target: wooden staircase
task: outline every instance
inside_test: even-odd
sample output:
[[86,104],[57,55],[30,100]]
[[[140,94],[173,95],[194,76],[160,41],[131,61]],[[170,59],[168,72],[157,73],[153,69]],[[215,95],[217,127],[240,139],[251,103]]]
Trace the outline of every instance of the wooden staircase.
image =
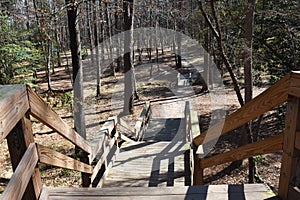
[[122,188],[118,187],[102,188],[80,188],[76,189],[68,188],[57,188],[53,189],[47,188],[42,195],[40,199],[57,200],[83,200],[94,200],[98,199],[117,200],[140,200],[144,199],[159,200],[198,200],[246,200],[277,200],[278,198],[274,196],[273,192],[268,189],[262,184],[253,184],[247,185],[219,185],[179,187],[128,187]]
[[[203,169],[208,167],[267,153],[283,151],[281,172],[278,197],[282,199],[300,199],[300,170],[299,166],[300,154],[300,73],[293,72],[265,91],[250,102],[201,135],[197,115],[186,105],[183,131],[178,133],[171,141],[158,140],[139,141],[126,147],[119,149],[122,138],[126,138],[116,131],[117,119],[110,118],[100,131],[102,136],[96,144],[91,144],[83,138],[70,127],[30,88],[23,85],[5,86],[0,86],[0,141],[7,139],[14,173],[0,198],[4,200],[19,199],[103,199],[146,199],[150,198],[159,199],[260,199],[275,198],[273,193],[262,184],[246,185],[198,186],[182,186],[184,185],[203,185]],[[284,132],[278,135],[208,158],[203,157],[203,145],[221,135],[225,134],[243,125],[276,107],[287,102],[286,125]],[[80,157],[75,159],[62,154],[36,143],[33,136],[30,116],[34,117],[55,131],[80,149]],[[104,188],[43,188],[38,163],[74,170],[82,172],[83,187],[98,186],[104,186]],[[140,119],[139,125],[134,128],[137,140],[144,138],[147,125],[148,115]],[[119,152],[119,155],[109,174],[109,158],[113,157]],[[106,181],[102,178],[98,180],[98,173],[102,171],[102,177],[106,177]],[[158,186],[176,186],[161,188]]]

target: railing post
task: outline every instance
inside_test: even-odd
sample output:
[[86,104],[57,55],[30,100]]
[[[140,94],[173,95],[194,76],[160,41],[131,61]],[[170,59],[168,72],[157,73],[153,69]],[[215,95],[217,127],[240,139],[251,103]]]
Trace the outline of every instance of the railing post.
[[299,144],[300,126],[299,119],[300,121],[300,99],[295,97],[290,96],[288,103],[286,117],[286,125],[284,134],[282,162],[280,179],[279,188],[278,194],[281,199],[294,199],[297,195],[300,196],[300,193],[296,191],[300,186],[300,171],[299,167],[300,159],[300,151],[296,144]]
[[[7,141],[13,169],[13,171],[15,171],[24,154],[30,143],[34,142],[34,138],[33,138],[31,122],[29,118],[29,115],[25,114],[27,115],[21,119],[7,136]],[[26,199],[30,200],[39,198],[42,188],[41,178],[40,173],[38,167],[36,167],[34,174],[33,174],[31,179],[29,182],[25,192],[22,199]]]
[[[204,185],[204,175],[203,177],[204,170],[201,166],[201,158],[202,160],[201,156],[202,152],[200,155],[197,149],[195,149],[194,152],[194,172],[193,181],[193,185]],[[202,146],[201,146],[197,148],[202,148]]]

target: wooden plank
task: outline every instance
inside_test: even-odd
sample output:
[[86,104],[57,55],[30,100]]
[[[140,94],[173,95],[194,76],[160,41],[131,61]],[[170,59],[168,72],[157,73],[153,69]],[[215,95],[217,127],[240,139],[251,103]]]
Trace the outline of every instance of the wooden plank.
[[300,132],[297,132],[296,135],[295,142],[295,146],[299,151],[300,149]]
[[300,198],[300,189],[297,187],[289,187],[288,198],[286,199],[291,200],[297,200],[297,199],[299,200]]
[[62,136],[74,144],[87,153],[90,154],[92,153],[92,149],[89,143],[64,122],[55,111],[54,111],[29,87],[28,86],[28,90],[30,109],[30,113],[36,118],[42,122],[46,125],[51,128],[57,132]]
[[203,144],[205,138],[205,142],[211,141],[233,130],[258,117],[264,113],[279,105],[280,105],[288,100],[288,91],[290,75],[287,75],[282,79],[262,93],[253,99],[253,100],[246,104],[235,112],[230,115],[224,120],[221,121],[210,128],[210,129],[194,139],[194,143],[198,146]]
[[201,134],[200,129],[199,123],[198,116],[196,111],[192,111],[190,112],[191,122],[191,130],[193,138],[194,138],[200,135]]
[[41,194],[39,198],[39,200],[49,200],[49,192],[48,188],[44,187],[42,190]]
[[144,107],[141,112],[134,127],[136,140],[140,140],[141,139],[146,125],[150,117],[150,103],[151,102],[147,101],[144,106]]
[[35,144],[31,143],[26,151],[17,168],[11,178],[4,192],[1,196],[1,199],[5,200],[8,199],[21,199],[26,189],[32,175],[33,174],[38,161],[38,156]]
[[26,86],[24,85],[8,85],[4,86],[0,86],[0,113],[1,111],[0,120],[0,143],[15,126],[18,122],[25,114],[29,109],[28,97],[27,96]]
[[285,199],[287,199],[288,192],[290,183],[292,178],[294,161],[295,140],[297,129],[299,126],[298,120],[299,122],[300,104],[299,100],[295,97],[291,97],[288,103],[287,107],[285,127],[285,131],[283,145],[283,151],[281,171],[278,193],[280,198]]
[[266,154],[271,153],[282,151],[283,139],[283,134],[279,134],[281,135],[271,137],[261,141],[246,145],[230,151],[208,158],[201,160],[200,164],[201,168],[207,168],[213,166],[235,161],[244,159],[258,155]]
[[118,117],[110,117],[101,128],[100,130],[100,134],[101,132],[103,136],[101,137],[99,141],[92,149],[93,149],[91,154],[90,157],[90,164],[93,161],[99,152],[103,145],[104,141],[108,140],[106,139],[112,136],[112,131],[116,128],[117,118]]
[[[25,142],[26,147],[30,147],[28,146],[32,143],[34,143],[34,138],[33,134],[32,125],[30,118],[29,113],[26,113],[25,117],[22,118],[22,124],[24,136]],[[37,200],[42,190],[42,184],[41,175],[38,167],[37,165],[33,174],[32,173],[32,178],[30,181],[31,183],[31,180],[34,188],[34,192]],[[25,192],[26,194],[24,195],[27,195],[27,191]],[[31,191],[28,191],[28,193],[31,193]]]
[[180,194],[196,194],[219,193],[227,193],[231,191],[236,193],[241,192],[249,193],[254,192],[267,192],[270,190],[263,184],[252,184],[226,185],[221,185],[197,186],[166,187],[162,188],[158,187],[137,187],[117,188],[113,187],[105,188],[48,188],[50,195],[64,195],[66,196],[71,195],[78,196],[82,195],[91,196],[125,196],[134,194],[138,196],[139,195],[157,196],[169,194],[175,195]]
[[200,155],[194,154],[194,172],[193,181],[193,185],[204,185],[204,178],[203,173],[204,175],[204,170],[205,169],[201,168],[201,158],[198,156]]
[[129,138],[123,134],[120,134],[122,140],[125,140],[123,141],[131,143],[135,143],[137,142]]
[[134,127],[131,127],[126,121],[121,118],[118,118],[118,124],[123,127],[132,135],[136,134],[135,133],[134,131]]
[[[31,128],[31,123],[29,119],[25,117],[23,117],[17,124],[7,137],[7,141],[11,159],[12,166],[14,171],[15,171],[30,144],[30,143],[34,143],[34,141]],[[28,186],[24,194],[23,199],[30,199],[37,198],[39,195],[41,191],[42,185],[40,175],[38,168],[36,168],[32,176],[32,179],[29,181]]]
[[101,157],[94,168],[93,171],[91,178],[91,182],[93,182],[97,175],[100,169],[103,164],[107,159],[107,157],[112,148],[116,141],[115,137],[114,139],[113,137],[110,142],[109,140],[108,146],[103,146],[104,150],[102,155],[101,156]]
[[86,173],[91,174],[93,173],[93,169],[92,166],[86,164],[74,159],[55,151],[43,146],[39,144],[37,144],[39,158],[40,162],[49,165],[64,168],[78,171]]

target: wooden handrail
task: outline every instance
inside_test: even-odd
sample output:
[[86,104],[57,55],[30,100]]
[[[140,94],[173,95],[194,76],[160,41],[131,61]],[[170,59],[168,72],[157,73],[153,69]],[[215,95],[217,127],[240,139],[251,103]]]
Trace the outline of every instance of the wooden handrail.
[[30,114],[49,127],[54,130],[59,134],[87,153],[90,154],[92,153],[92,149],[89,143],[77,133],[62,120],[57,113],[50,108],[47,103],[44,102],[42,98],[37,95],[30,87],[27,87],[29,100],[30,108]]
[[31,177],[34,172],[36,166],[38,162],[38,155],[35,143],[31,143],[22,158],[17,168],[11,178],[6,188],[1,196],[1,200],[16,199],[22,199],[23,195]]
[[210,167],[217,165],[220,165],[228,162],[232,162],[238,160],[240,160],[255,156],[260,155],[277,152],[282,151],[283,141],[283,134],[279,134],[281,135],[274,136],[261,141],[252,143],[224,153],[208,158],[203,159],[200,161],[200,165],[202,169]]
[[116,116],[114,117],[110,117],[101,128],[100,131],[101,137],[97,143],[93,146],[93,150],[91,155],[90,156],[90,163],[94,160],[98,153],[101,149],[104,144],[108,139],[113,137],[113,132],[116,128],[117,122],[117,118]]
[[44,145],[37,144],[38,153],[39,157],[39,161],[47,165],[54,166],[62,168],[74,170],[85,173],[92,174],[93,170],[93,167],[91,166],[74,159],[64,155],[60,153],[43,146]]
[[[117,133],[116,129],[117,121],[116,117],[110,117],[100,131],[100,135],[102,132],[102,139],[93,147],[83,138],[63,121],[59,116],[49,105],[29,87],[24,85],[15,85],[13,86],[1,86],[0,107],[1,112],[0,119],[0,141],[6,138],[9,144],[13,144],[15,142],[12,134],[18,133],[18,138],[24,138],[17,141],[20,147],[15,152],[23,154],[24,153],[23,157],[15,158],[14,163],[16,170],[2,196],[1,199],[21,199],[23,196],[30,199],[34,198],[38,198],[41,193],[41,178],[38,172],[37,163],[39,162],[47,165],[79,171],[91,176],[94,180],[102,164],[106,163],[107,156],[113,148],[113,145],[118,145],[118,141],[120,137]],[[29,115],[31,115],[49,127],[81,149],[85,153],[81,155],[89,154],[90,160],[86,160],[86,156],[84,160],[79,161],[43,146],[39,144],[35,144],[30,121]],[[102,147],[106,150],[94,168],[91,164]],[[87,187],[90,183],[90,178],[86,175],[88,182],[84,182]]]
[[145,127],[148,122],[149,118],[150,118],[151,112],[150,102],[148,101],[147,101],[144,106],[144,107],[141,112],[138,118],[134,128],[135,132],[135,139],[138,141],[142,138],[146,127]]
[[246,104],[235,112],[230,115],[220,122],[216,124],[199,136],[193,139],[196,146],[203,144],[204,140],[207,142],[211,141],[222,135],[226,134],[231,131],[242,126],[243,125],[277,106],[282,104],[288,100],[288,88],[290,83],[291,75],[287,75],[282,79],[265,91],[253,99],[253,100]]
[[29,109],[28,97],[27,96],[26,86],[24,85],[7,85],[5,86],[1,86],[0,97],[0,108],[1,112],[0,119],[0,142],[4,139],[15,126],[18,122],[25,114]]

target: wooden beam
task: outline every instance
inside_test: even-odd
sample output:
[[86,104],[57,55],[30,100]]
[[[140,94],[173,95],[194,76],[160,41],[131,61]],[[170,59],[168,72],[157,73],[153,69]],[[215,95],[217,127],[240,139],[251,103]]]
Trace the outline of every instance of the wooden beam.
[[55,151],[43,146],[39,144],[37,144],[39,158],[40,162],[48,165],[53,166],[69,169],[90,174],[92,174],[93,170],[92,166],[86,164],[74,159]]
[[48,188],[44,187],[43,187],[39,200],[49,200],[49,192]]
[[102,153],[101,157],[94,168],[93,171],[91,178],[91,182],[93,182],[97,175],[101,167],[106,160],[108,155],[112,148],[115,143],[116,139],[114,138],[113,138],[109,141],[106,141],[106,143],[108,142],[108,145],[105,144],[103,147],[103,155]]
[[4,86],[0,86],[0,114],[1,112],[0,119],[0,142],[4,139],[15,126],[19,121],[25,114],[29,109],[28,96],[27,98],[26,86],[24,85],[6,85]]
[[87,153],[90,154],[92,153],[92,149],[89,143],[64,122],[55,111],[54,111],[29,87],[28,88],[28,92],[30,108],[30,113],[36,118],[52,129],[59,133],[62,136]]
[[262,93],[253,99],[253,100],[246,104],[235,112],[228,116],[226,119],[221,121],[210,128],[210,129],[194,139],[194,143],[198,146],[204,143],[204,139],[206,143],[207,142],[211,141],[235,129],[240,127],[250,121],[258,117],[264,113],[285,102],[288,100],[288,89],[289,85],[290,75],[287,75],[282,79]]
[[[16,125],[12,131],[7,135],[7,140],[13,171],[15,171],[16,170],[19,164],[27,149],[31,143],[34,143],[34,140],[32,132],[31,123],[30,119],[26,116],[21,119]],[[40,174],[38,167],[36,167],[36,168],[33,174],[32,173],[32,178],[29,182],[26,190],[23,196],[23,199],[31,199],[38,198],[40,194],[42,187],[41,179]]]
[[295,146],[299,151],[300,149],[300,132],[297,132],[296,135],[295,142]]
[[244,159],[258,155],[266,154],[275,152],[282,151],[283,138],[283,134],[279,134],[281,135],[274,136],[261,141],[246,145],[238,148],[218,155],[208,158],[201,160],[201,161],[200,165],[202,169],[205,168],[226,163]]
[[[29,113],[27,113],[26,112],[25,117],[22,118],[22,124],[24,136],[25,142],[26,147],[29,147],[30,144],[35,142],[34,139],[32,127],[32,124],[30,118]],[[37,199],[38,199],[41,193],[42,189],[42,184],[41,175],[38,167],[37,165],[33,174],[32,175],[32,179],[29,181],[32,181],[34,189],[35,194]],[[29,194],[31,192],[30,190]]]
[[11,178],[4,192],[1,196],[1,199],[22,199],[24,193],[31,178],[31,177],[35,170],[38,160],[38,156],[35,144],[31,143],[25,153],[14,173]]
[[112,131],[116,128],[117,118],[118,117],[110,117],[101,128],[100,131],[101,137],[98,142],[91,148],[93,149],[91,154],[90,157],[90,164],[93,161],[102,147],[105,140],[106,140],[112,136]]
[[198,116],[196,111],[191,111],[190,113],[191,121],[191,125],[192,137],[194,138],[200,135],[201,134],[200,129],[199,123]]
[[[283,145],[283,150],[281,170],[280,177],[279,185],[278,194],[281,199],[287,199],[288,194],[289,190],[289,186],[292,181],[293,172],[295,167],[295,161],[294,157],[295,149],[295,142],[297,131],[299,130],[300,108],[300,102],[299,98],[295,97],[290,97],[287,107],[286,116],[285,127],[285,131]],[[298,82],[294,82],[295,85]]]
[[150,116],[151,111],[150,110],[150,103],[151,102],[147,101],[144,106],[144,107],[141,112],[134,127],[136,140],[140,140],[142,136],[144,131],[144,127],[148,121]]

